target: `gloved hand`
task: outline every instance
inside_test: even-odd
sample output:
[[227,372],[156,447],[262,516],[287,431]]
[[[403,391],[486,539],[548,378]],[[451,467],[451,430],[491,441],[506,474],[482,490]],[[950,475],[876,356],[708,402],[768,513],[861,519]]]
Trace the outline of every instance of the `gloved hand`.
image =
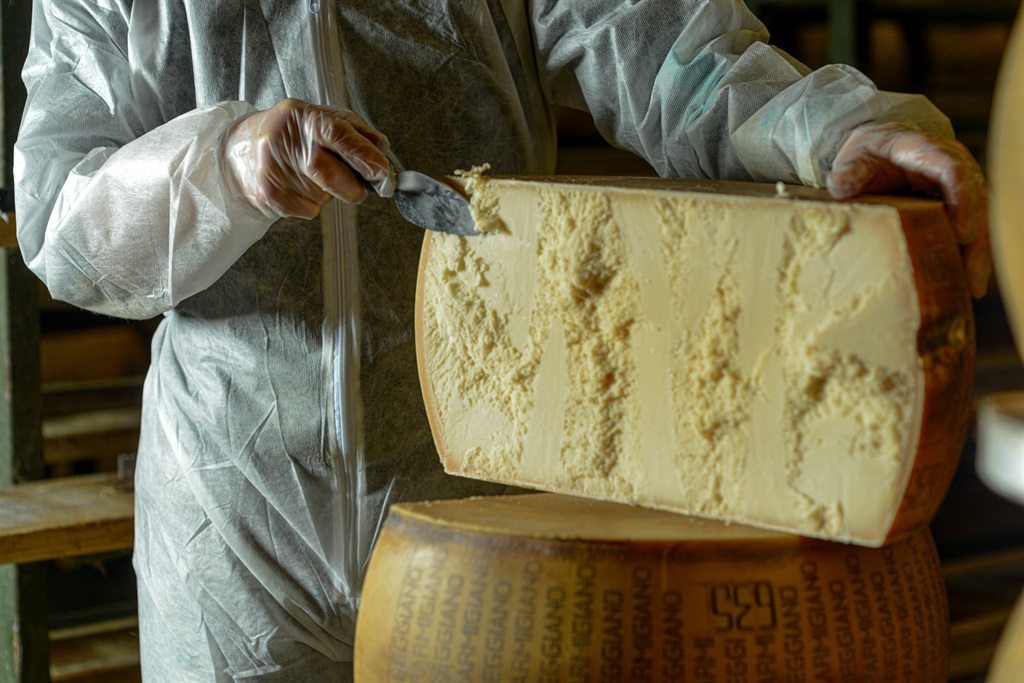
[[837,155],[827,182],[829,193],[838,198],[848,198],[863,192],[888,192],[908,187],[943,196],[959,243],[973,295],[978,298],[985,294],[993,270],[989,248],[987,188],[982,170],[964,145],[957,141],[890,123],[868,123],[853,129]]
[[359,202],[365,197],[366,188],[359,176],[370,182],[380,181],[388,175],[389,163],[383,153],[388,147],[388,139],[353,112],[339,108],[314,105],[295,99],[286,99],[271,108],[236,122],[223,138],[223,168],[229,184],[238,198],[269,217],[292,216],[311,218],[319,214],[323,205],[333,197],[349,202]]

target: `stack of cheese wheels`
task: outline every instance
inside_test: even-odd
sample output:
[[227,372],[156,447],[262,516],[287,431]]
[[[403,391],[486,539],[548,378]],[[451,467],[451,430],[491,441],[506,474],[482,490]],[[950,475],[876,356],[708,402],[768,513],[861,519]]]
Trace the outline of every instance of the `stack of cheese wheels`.
[[356,637],[355,674],[358,682],[459,682],[689,681],[710,683],[795,681],[906,682],[933,683],[947,679],[949,666],[949,619],[940,565],[927,527],[880,549],[834,543],[659,511],[557,494],[532,494],[394,506],[379,538],[364,585]]
[[949,624],[943,580],[927,526],[950,483],[968,427],[974,357],[973,318],[959,250],[941,202],[917,198],[869,198],[842,203],[809,189],[733,183],[627,179],[516,179],[471,173],[460,178],[483,236],[430,236],[424,244],[417,298],[417,344],[423,393],[439,453],[449,473],[554,492],[393,506],[367,570],[357,626],[355,672],[358,681],[705,681],[942,681],[949,676]]
[[661,509],[874,547],[929,524],[948,488],[969,426],[974,360],[974,331],[970,297],[957,243],[942,202],[924,198],[868,197],[841,203],[814,189],[753,184],[646,179],[500,178],[475,173],[461,177],[483,236],[431,235],[424,245],[419,283],[417,340],[422,387],[436,443],[447,472],[457,475]]

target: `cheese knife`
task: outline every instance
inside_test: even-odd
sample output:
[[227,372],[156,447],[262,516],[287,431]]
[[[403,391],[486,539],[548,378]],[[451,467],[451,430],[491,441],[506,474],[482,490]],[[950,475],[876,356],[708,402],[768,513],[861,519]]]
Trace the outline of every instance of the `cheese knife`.
[[467,197],[443,182],[419,172],[405,170],[392,154],[388,152],[387,157],[392,162],[387,178],[370,185],[381,198],[393,198],[400,214],[411,223],[427,230],[458,235],[478,235]]

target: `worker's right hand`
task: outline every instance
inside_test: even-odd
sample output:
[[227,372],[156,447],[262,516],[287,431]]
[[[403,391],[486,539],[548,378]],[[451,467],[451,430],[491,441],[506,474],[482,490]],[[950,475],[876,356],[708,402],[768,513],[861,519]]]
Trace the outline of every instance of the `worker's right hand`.
[[973,295],[980,298],[986,293],[992,272],[988,227],[988,199],[986,183],[981,167],[962,143],[930,133],[910,129],[895,123],[867,123],[853,129],[836,156],[828,182],[828,190],[836,198],[849,198],[863,192],[890,192],[908,188],[920,190],[944,197],[953,228],[961,247],[963,261]]
[[333,197],[349,202],[359,202],[365,197],[366,189],[363,179],[371,183],[386,178],[390,164],[383,153],[388,147],[387,138],[353,112],[339,108],[314,105],[295,99],[286,99],[268,110],[260,112],[236,122],[224,137],[224,172],[233,192],[243,201],[269,217],[292,216],[311,218],[319,214],[323,205]]

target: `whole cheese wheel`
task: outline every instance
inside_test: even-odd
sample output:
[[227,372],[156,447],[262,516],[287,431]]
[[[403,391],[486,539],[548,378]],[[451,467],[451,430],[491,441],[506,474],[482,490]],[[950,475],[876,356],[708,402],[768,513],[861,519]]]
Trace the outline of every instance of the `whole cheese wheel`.
[[947,681],[949,668],[949,620],[941,569],[929,531],[925,528],[883,549],[870,549],[553,493],[393,506],[368,567],[357,623],[354,670],[357,682],[485,682],[677,681],[723,683],[791,681],[910,682]]
[[994,95],[988,154],[991,189],[990,213],[994,264],[1006,312],[1020,355],[1024,359],[1024,194],[1020,191],[1024,186],[1024,12],[1019,11],[1007,44]]
[[432,235],[424,244],[419,281],[417,339],[422,387],[437,446],[446,471],[463,476],[664,509],[874,547],[928,523],[948,489],[968,428],[974,358],[974,329],[969,292],[955,237],[941,202],[915,198],[867,198],[853,202],[835,202],[821,191],[750,184],[638,179],[514,179],[474,175],[463,180],[483,236]]
[[[995,265],[1006,310],[1020,355],[1024,359],[1024,197],[1020,191],[1024,184],[1024,12],[1018,12],[1003,59],[994,99],[989,151],[990,160],[992,241]],[[1024,505],[1024,392],[988,397],[979,408],[979,435],[978,472],[984,482],[996,491]],[[1003,632],[986,679],[987,683],[1024,681],[1024,593],[1016,604]]]

